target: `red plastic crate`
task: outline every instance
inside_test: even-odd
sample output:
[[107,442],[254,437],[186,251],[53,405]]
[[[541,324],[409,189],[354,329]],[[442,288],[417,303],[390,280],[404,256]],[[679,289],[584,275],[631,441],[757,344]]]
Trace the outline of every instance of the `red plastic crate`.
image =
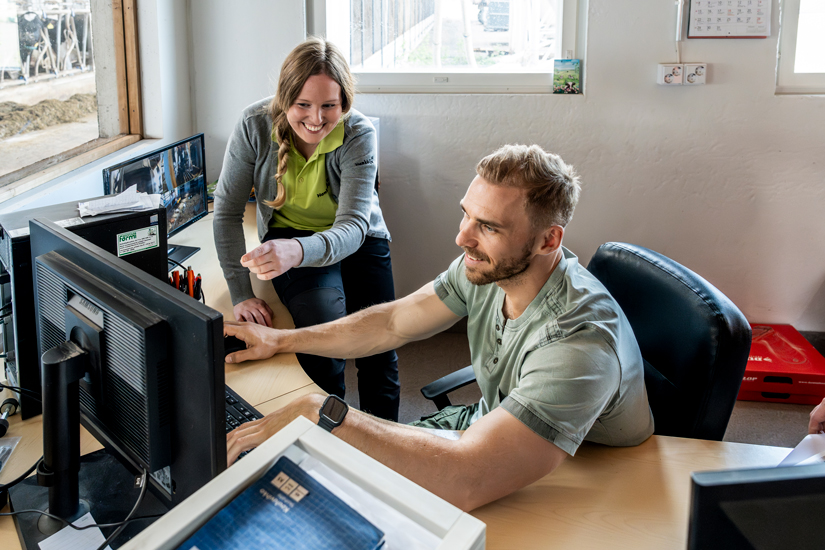
[[758,401],[795,403],[813,405],[820,403],[825,395],[825,358],[795,329],[789,325],[752,324],[753,338],[747,366],[737,399]]

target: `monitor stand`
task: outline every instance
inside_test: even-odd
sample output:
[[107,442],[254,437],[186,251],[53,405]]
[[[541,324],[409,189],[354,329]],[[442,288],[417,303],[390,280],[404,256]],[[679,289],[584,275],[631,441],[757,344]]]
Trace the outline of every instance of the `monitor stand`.
[[[73,522],[90,510],[96,523],[114,523],[125,519],[137,500],[140,490],[134,476],[113,456],[104,450],[80,457],[80,424],[79,381],[94,368],[88,349],[95,348],[88,331],[72,330],[71,337],[87,343],[85,350],[73,341],[65,341],[50,349],[42,355],[43,395],[43,459],[37,464],[37,474],[9,489],[11,511],[34,510],[47,510],[52,514]],[[37,550],[39,542],[63,528],[63,522],[35,512],[14,516],[22,544],[27,550]],[[134,517],[166,513],[166,507],[148,493]],[[116,540],[120,544],[146,526],[146,519],[128,525]]]
[[[141,489],[135,487],[135,476],[111,453],[104,449],[81,457],[79,476],[79,497],[89,505],[95,522],[99,524],[120,522],[126,518],[137,500]],[[9,490],[12,511],[32,509],[46,510],[49,503],[48,487],[37,486],[36,476],[32,476]],[[38,528],[38,522],[42,516],[34,513],[26,513],[14,517],[21,546],[27,550],[39,550],[38,543],[48,537]],[[140,517],[164,514],[170,508],[156,497],[151,490],[147,490],[143,501],[133,517]],[[124,544],[158,518],[153,518],[131,522],[110,546],[116,548]],[[102,528],[104,537],[109,536],[117,527]]]
[[182,264],[187,259],[199,251],[200,247],[177,245],[173,243],[168,243],[167,247],[167,251],[169,262],[168,268],[170,271],[178,267],[180,267],[172,261]]

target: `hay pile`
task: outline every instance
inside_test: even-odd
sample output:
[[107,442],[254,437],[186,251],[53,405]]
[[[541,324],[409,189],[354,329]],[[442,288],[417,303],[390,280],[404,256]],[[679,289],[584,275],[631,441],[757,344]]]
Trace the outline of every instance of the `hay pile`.
[[0,102],[0,139],[5,139],[23,133],[37,130],[41,130],[54,125],[79,121],[84,117],[97,111],[96,95],[92,94],[75,94],[65,101],[49,99],[32,106],[24,105],[13,102]]

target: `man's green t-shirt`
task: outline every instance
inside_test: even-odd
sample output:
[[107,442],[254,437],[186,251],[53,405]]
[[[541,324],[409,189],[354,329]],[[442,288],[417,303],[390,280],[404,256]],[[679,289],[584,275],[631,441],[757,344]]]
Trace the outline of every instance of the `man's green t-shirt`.
[[583,440],[616,446],[638,445],[653,433],[654,426],[644,383],[643,361],[631,327],[620,307],[600,282],[578,263],[577,257],[564,248],[564,256],[535,298],[518,318],[509,320],[502,315],[505,292],[495,284],[476,286],[467,279],[462,255],[435,280],[435,291],[444,304],[457,315],[468,317],[468,334],[472,365],[483,396],[473,422],[499,405],[541,436],[573,456]]

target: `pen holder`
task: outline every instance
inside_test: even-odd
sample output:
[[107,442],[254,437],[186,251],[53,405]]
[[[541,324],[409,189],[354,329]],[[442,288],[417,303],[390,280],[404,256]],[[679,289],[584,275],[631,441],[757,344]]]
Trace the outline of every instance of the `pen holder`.
[[190,267],[183,271],[175,269],[169,279],[169,284],[174,287],[197,300],[202,300],[202,278],[200,274],[196,275]]

